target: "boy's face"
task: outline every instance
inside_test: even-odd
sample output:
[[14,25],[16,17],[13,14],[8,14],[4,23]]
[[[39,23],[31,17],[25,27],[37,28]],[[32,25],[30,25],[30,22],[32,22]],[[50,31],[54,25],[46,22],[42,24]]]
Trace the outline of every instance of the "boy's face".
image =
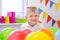
[[35,24],[36,24],[39,18],[38,11],[36,9],[34,12],[28,11],[28,16],[27,14],[26,18],[30,24],[34,25]]

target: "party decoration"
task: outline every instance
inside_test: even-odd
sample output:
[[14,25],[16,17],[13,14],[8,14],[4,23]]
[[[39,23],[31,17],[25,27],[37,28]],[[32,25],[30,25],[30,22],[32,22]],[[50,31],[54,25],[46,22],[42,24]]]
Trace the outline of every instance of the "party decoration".
[[40,2],[41,4],[43,0],[40,0]]
[[53,6],[54,2],[52,1],[50,1],[50,8]]
[[[42,14],[42,19],[44,19],[47,15],[48,15],[47,21],[47,24],[52,18],[52,26],[51,24],[52,28],[56,22],[58,26],[59,29],[60,27],[60,22],[59,21],[54,19],[49,15],[48,14],[48,13],[47,14],[46,16],[46,14]],[[51,9],[53,5],[54,6],[57,12],[60,6],[60,3],[55,3],[51,0],[44,0],[42,1],[45,1],[45,6],[49,3],[50,3],[50,7]],[[40,4],[41,2],[42,0],[40,0]],[[41,12],[40,10],[39,14]],[[45,13],[46,13],[46,12],[42,12]],[[44,9],[44,8],[43,7],[43,9]],[[43,10],[42,9],[42,11],[43,11]]]
[[42,19],[44,19],[48,14],[45,12],[43,12],[42,15]]
[[11,17],[8,19],[10,19],[10,23],[16,23],[15,12],[9,12],[8,11],[7,16]]
[[14,29],[9,27],[3,30],[2,31],[1,33],[2,37],[3,40],[7,40],[8,36]]
[[1,16],[0,21],[0,23],[5,23],[5,21],[4,16]]
[[55,3],[55,8],[57,12],[59,8],[59,3]]
[[51,27],[49,29],[54,35],[55,33],[58,29],[59,28]]
[[33,32],[29,29],[24,29],[23,32],[24,32],[26,36],[30,33]]
[[39,7],[38,10],[38,11],[40,15],[42,11]]
[[45,0],[45,6],[48,4],[49,0]]
[[54,36],[55,40],[60,40],[60,28],[55,34]]
[[2,36],[0,32],[0,40],[2,40]]
[[52,18],[49,14],[47,18],[47,24]]
[[26,40],[50,40],[50,38],[46,33],[42,32],[33,32],[29,34],[25,39]]
[[24,32],[20,31],[21,30],[17,30],[15,31],[9,35],[8,40],[24,40],[26,36],[25,36]]
[[15,12],[9,12],[8,11],[7,16],[11,17],[15,17]]
[[51,40],[54,40],[54,36],[51,31],[46,28],[44,28],[40,30],[40,32],[44,32],[45,33],[49,36]]
[[9,16],[5,16],[5,23],[8,24],[10,23],[9,18]]
[[56,22],[53,18],[52,21],[52,27]]
[[60,20],[57,21],[58,28],[60,28]]
[[16,18],[16,23],[26,23],[28,21],[25,19]]
[[16,19],[17,18],[13,17],[8,18],[10,19],[10,23],[16,23]]

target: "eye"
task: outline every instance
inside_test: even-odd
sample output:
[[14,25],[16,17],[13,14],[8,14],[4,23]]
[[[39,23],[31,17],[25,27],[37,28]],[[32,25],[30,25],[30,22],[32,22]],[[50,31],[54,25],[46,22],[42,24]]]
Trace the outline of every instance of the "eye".
[[38,17],[38,15],[35,15],[35,17]]
[[29,17],[34,17],[32,15]]

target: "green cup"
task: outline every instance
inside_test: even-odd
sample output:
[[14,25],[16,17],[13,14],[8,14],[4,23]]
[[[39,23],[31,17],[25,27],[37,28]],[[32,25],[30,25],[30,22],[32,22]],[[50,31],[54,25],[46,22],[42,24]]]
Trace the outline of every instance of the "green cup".
[[24,23],[28,21],[26,19],[22,19],[16,18],[16,23]]

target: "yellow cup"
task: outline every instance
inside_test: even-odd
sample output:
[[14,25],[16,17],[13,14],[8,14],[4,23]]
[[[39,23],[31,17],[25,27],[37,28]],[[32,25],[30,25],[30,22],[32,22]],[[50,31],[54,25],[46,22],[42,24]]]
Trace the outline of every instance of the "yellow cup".
[[5,16],[5,24],[9,24],[10,23],[9,18],[9,16]]

